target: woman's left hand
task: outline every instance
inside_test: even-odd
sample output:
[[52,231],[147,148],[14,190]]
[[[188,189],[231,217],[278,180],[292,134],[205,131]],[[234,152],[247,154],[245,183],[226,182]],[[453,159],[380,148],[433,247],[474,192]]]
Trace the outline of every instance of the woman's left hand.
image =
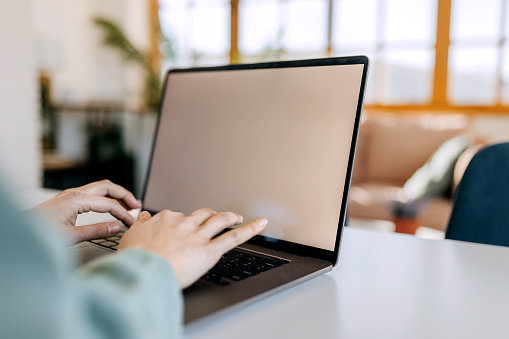
[[72,244],[88,240],[105,238],[117,234],[120,230],[120,224],[113,222],[109,222],[77,227],[75,226],[78,214],[89,212],[91,211],[103,213],[108,212],[113,216],[122,221],[127,226],[134,224],[134,219],[127,211],[141,206],[132,193],[120,186],[115,184],[108,180],[105,180],[85,185],[81,187],[65,190],[53,198],[29,210],[29,213],[35,212],[44,216],[51,222],[61,229],[64,234],[67,243]]

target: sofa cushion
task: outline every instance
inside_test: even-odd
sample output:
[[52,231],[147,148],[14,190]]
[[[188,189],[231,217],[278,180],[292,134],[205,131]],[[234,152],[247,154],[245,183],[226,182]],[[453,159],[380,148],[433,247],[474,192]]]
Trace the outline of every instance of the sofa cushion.
[[420,200],[438,196],[445,196],[446,192],[450,191],[452,188],[454,169],[458,159],[463,152],[472,145],[472,141],[467,136],[459,135],[444,142],[422,167],[421,167],[408,179],[403,187],[406,197],[410,201]]
[[361,128],[361,133],[370,134],[362,141],[367,141],[365,146],[366,150],[363,172],[364,181],[384,181],[403,182],[410,178],[415,171],[424,164],[443,142],[466,130],[468,123],[467,118],[461,115],[402,115],[380,115],[372,116],[363,124],[367,127]]

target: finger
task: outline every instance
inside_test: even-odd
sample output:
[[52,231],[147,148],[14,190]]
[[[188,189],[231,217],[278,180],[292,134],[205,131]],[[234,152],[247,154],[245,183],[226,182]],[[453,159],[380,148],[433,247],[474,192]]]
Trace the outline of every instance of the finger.
[[267,223],[267,219],[258,219],[243,226],[229,231],[210,241],[210,245],[214,248],[216,255],[221,255],[241,244],[245,242],[260,232],[266,227]]
[[97,224],[84,226],[75,226],[71,228],[73,235],[77,242],[81,242],[87,240],[100,239],[112,236],[120,232],[120,225],[117,223],[101,223]]
[[199,232],[201,232],[210,239],[223,230],[228,227],[236,225],[240,225],[243,221],[243,217],[238,214],[231,212],[222,212],[216,214],[205,221],[203,225],[200,227]]
[[[121,200],[117,200],[120,204],[121,206],[128,210],[129,210],[133,209],[127,205]],[[107,197],[109,197],[108,195]]]
[[143,211],[139,214],[138,219],[139,222],[144,222],[150,219],[151,219],[151,215],[150,213],[146,211]]
[[211,217],[217,214],[218,213],[209,208],[202,208],[191,213],[189,216],[197,225],[201,225],[202,224]]
[[131,226],[134,222],[133,218],[126,209],[122,207],[118,201],[109,198],[91,195],[84,193],[76,196],[75,200],[78,206],[79,213],[84,213],[92,211],[102,213],[109,213],[116,218],[120,220],[127,226]]
[[102,196],[106,197],[107,196],[116,199],[120,201],[129,209],[139,208],[140,205],[132,193],[127,190],[121,186],[113,183],[107,179],[100,181],[85,185],[79,189],[84,192],[89,194]]

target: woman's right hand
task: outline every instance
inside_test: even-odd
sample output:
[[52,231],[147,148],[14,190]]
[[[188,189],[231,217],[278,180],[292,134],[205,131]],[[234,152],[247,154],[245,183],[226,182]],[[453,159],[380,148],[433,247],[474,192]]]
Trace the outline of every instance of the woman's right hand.
[[166,259],[172,266],[176,273],[179,284],[182,289],[186,288],[196,281],[215,265],[223,254],[246,241],[263,230],[267,224],[267,219],[257,219],[243,226],[231,230],[213,239],[212,238],[228,227],[241,224],[243,220],[242,216],[231,212],[224,212],[218,213],[210,209],[204,208],[187,215],[167,210],[161,212],[152,217],[147,211],[141,212],[138,221],[131,226],[121,239],[118,249],[138,248],[154,252]]

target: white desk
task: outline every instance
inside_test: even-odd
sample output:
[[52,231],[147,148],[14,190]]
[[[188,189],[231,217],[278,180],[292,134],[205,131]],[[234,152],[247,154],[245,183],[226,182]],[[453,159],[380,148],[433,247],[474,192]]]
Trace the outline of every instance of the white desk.
[[[184,338],[244,338],[413,338],[509,338],[508,318],[509,312],[509,248],[449,241],[423,240],[412,236],[388,233],[383,233],[345,228],[339,264],[332,272],[252,305],[186,333]],[[38,194],[39,200],[49,195]]]

